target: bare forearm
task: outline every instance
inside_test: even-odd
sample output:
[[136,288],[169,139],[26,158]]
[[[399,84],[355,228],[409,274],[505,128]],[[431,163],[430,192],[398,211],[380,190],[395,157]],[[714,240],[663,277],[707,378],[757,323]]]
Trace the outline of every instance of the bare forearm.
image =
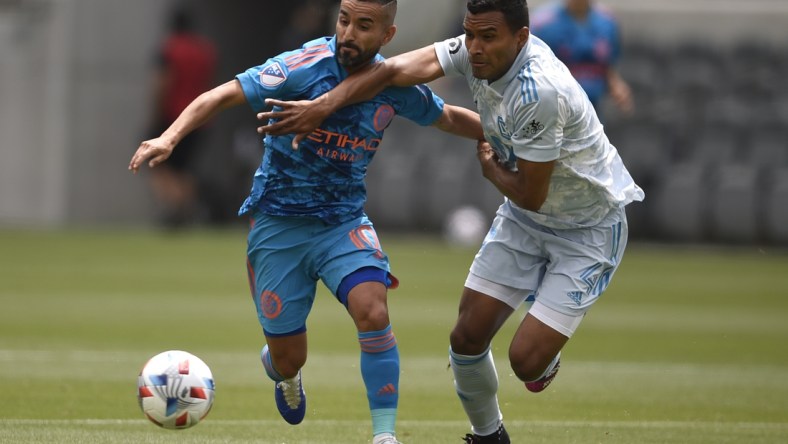
[[437,58],[434,48],[432,45],[393,57],[381,63],[377,63],[353,74],[344,80],[336,87],[317,100],[318,104],[326,116],[342,107],[372,99],[379,93],[389,86],[395,86],[404,87],[427,83],[444,75]]
[[222,111],[239,104],[243,103],[245,99],[242,91],[237,81],[233,80],[202,94],[189,104],[180,115],[162,135],[161,137],[172,143],[173,146],[177,145],[185,136],[206,123]]
[[434,124],[434,126],[446,132],[476,140],[482,140],[484,136],[479,116],[476,112],[464,108],[445,104],[444,111],[440,117]]
[[512,171],[500,163],[488,143],[482,141],[477,144],[477,152],[484,176],[503,194],[511,201],[521,208],[536,212],[541,208],[547,198],[550,181],[555,162],[531,162],[521,159],[517,159],[517,171]]
[[544,201],[539,201],[529,198],[529,194],[525,190],[521,190],[519,183],[518,173],[507,169],[501,164],[495,161],[495,165],[491,165],[484,169],[484,176],[505,196],[519,207],[533,211],[538,211]]

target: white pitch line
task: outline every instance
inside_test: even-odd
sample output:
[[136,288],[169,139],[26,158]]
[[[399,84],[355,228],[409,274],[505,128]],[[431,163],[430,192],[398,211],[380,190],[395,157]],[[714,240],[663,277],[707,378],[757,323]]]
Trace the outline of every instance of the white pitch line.
[[[587,421],[579,420],[513,420],[506,423],[514,427],[593,428],[663,429],[727,429],[788,430],[788,422],[740,422],[690,421],[599,421],[591,420]],[[41,426],[119,426],[143,424],[147,424],[146,420],[140,419],[0,419],[0,426],[24,426],[28,425]],[[405,427],[439,427],[443,426],[462,427],[467,425],[466,421],[450,420],[443,421],[435,420],[399,420],[400,424]],[[276,419],[246,420],[209,420],[205,423],[221,425],[246,426],[273,426],[282,424],[282,420]],[[322,426],[341,425],[350,427],[367,425],[368,420],[312,420],[307,423],[314,426]]]

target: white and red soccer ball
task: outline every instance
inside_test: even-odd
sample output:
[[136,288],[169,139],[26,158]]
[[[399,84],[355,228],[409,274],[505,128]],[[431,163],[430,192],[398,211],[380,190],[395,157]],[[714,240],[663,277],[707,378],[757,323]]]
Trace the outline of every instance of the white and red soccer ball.
[[138,401],[143,412],[150,421],[159,426],[168,429],[184,429],[196,425],[208,414],[214,401],[215,387],[211,370],[200,358],[188,352],[177,350],[169,350],[161,353],[149,359],[140,372],[138,379]]

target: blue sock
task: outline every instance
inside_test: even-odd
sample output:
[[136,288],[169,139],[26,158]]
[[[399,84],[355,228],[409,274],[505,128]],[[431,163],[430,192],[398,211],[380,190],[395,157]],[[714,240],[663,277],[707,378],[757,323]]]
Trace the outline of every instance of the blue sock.
[[361,349],[360,368],[367,391],[367,395],[372,418],[373,436],[383,433],[395,433],[395,427],[398,403],[399,375],[400,370],[399,357],[396,340],[390,325],[385,329],[380,331],[366,332],[359,332],[358,336]]

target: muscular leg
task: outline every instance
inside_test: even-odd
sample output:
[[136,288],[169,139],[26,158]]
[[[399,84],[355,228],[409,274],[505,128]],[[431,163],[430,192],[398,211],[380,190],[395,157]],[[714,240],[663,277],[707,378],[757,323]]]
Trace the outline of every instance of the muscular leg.
[[360,283],[351,289],[348,295],[348,311],[356,324],[361,351],[360,363],[362,378],[365,384],[372,419],[373,435],[395,434],[395,427],[398,403],[399,375],[400,369],[398,349],[395,336],[391,329],[387,306],[387,289],[383,283],[374,281]]
[[508,305],[498,300],[466,287],[463,292],[459,307],[459,314],[454,328],[450,336],[450,342],[453,352],[468,355],[477,355],[483,353],[489,348],[491,340],[514,310]]
[[379,282],[364,282],[355,286],[348,294],[348,311],[354,321],[359,332],[377,331],[386,328],[390,323],[388,314],[387,301],[387,291],[385,286]]
[[497,399],[498,377],[490,347],[491,340],[514,310],[510,306],[498,300],[466,287],[461,298],[458,320],[450,336],[450,361],[455,381],[455,389],[472,426],[473,433],[479,436],[487,436],[498,433],[502,418]]
[[539,379],[566,343],[569,338],[550,327],[529,313],[518,328],[511,343],[509,351],[509,358],[511,366],[516,376],[521,380],[527,382]]
[[301,384],[300,369],[306,361],[306,333],[301,333],[293,336],[277,337],[267,336],[267,343],[261,353],[261,359],[267,375],[276,382],[275,389],[275,398],[278,409],[284,420],[293,425],[298,424],[303,420],[306,410],[306,400],[305,393]]
[[265,362],[266,370],[271,378],[277,381],[291,378],[296,376],[305,363],[307,358],[307,337],[305,332],[295,335],[278,337],[266,336],[266,341],[268,345],[268,352],[274,368],[269,368],[269,363]]

